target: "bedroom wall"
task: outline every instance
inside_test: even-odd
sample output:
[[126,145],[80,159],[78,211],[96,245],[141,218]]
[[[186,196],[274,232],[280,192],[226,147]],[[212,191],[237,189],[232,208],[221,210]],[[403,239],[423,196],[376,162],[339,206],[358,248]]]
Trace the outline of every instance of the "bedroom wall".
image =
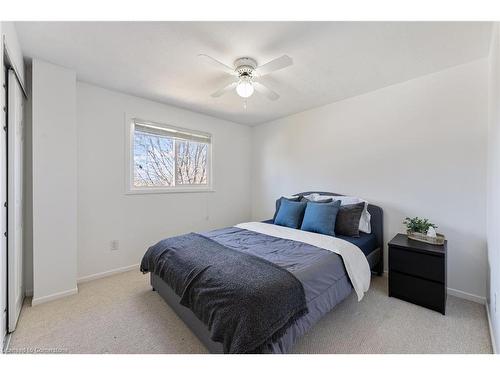
[[[78,81],[77,86],[78,169],[78,276],[80,280],[92,278],[93,275],[137,265],[148,247],[163,238],[192,231],[201,231],[250,220],[251,215],[250,196],[251,128],[223,120],[108,90]],[[214,192],[125,195],[125,113],[146,119],[182,127],[210,132],[213,136]],[[119,240],[119,251],[110,251],[111,240]]]
[[497,346],[497,353],[500,342],[500,315],[498,301],[500,294],[500,233],[499,229],[500,225],[500,29],[497,22],[493,29],[490,49],[489,64],[489,100],[488,159],[487,212],[488,271],[489,277],[488,290],[487,294],[488,300],[488,308],[494,342]]
[[438,224],[439,230],[449,238],[448,269],[448,284],[450,292],[483,302],[486,292],[486,198],[487,92],[487,59],[479,60],[277,120],[255,127],[253,137],[253,219],[266,219],[272,216],[275,199],[281,195],[310,190],[322,190],[360,196],[382,207],[384,211],[385,243],[403,229],[402,220],[407,216],[423,216]]
[[77,260],[77,157],[76,148],[77,144],[76,133],[76,75],[74,71],[40,60],[32,59],[31,112],[32,175],[33,279],[33,305],[77,292],[76,278]]

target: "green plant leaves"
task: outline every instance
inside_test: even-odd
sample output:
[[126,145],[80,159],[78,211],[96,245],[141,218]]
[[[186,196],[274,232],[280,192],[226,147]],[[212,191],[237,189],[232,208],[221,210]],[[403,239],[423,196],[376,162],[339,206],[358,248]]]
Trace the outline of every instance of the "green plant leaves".
[[403,224],[407,226],[406,227],[408,231],[416,232],[426,234],[428,229],[431,227],[435,228],[439,227],[438,226],[428,221],[428,219],[421,218],[417,217],[412,218],[408,217],[407,216],[403,222]]

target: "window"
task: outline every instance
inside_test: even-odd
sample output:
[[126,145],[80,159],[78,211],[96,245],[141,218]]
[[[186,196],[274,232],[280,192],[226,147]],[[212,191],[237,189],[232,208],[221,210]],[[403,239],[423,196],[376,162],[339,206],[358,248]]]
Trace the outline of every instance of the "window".
[[166,125],[134,119],[131,121],[130,158],[130,164],[129,192],[161,192],[186,190],[195,191],[211,189],[211,135],[205,133],[172,127]]

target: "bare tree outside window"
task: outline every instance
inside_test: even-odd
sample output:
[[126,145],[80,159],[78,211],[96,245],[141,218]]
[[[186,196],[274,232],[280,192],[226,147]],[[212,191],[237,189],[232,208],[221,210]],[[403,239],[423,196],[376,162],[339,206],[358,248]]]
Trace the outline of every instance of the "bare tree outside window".
[[202,143],[187,141],[176,141],[176,163],[177,161],[176,170],[177,171],[176,178],[176,184],[207,184],[207,157],[208,145]]
[[174,143],[173,139],[136,131],[134,135],[134,186],[142,187],[155,186],[174,186],[174,170],[175,166],[174,153]]
[[134,172],[133,181],[134,187],[173,187],[177,185],[207,185],[209,144],[190,140],[178,139],[173,137],[160,135],[157,131],[149,133],[145,131],[135,130],[134,135],[133,150]]

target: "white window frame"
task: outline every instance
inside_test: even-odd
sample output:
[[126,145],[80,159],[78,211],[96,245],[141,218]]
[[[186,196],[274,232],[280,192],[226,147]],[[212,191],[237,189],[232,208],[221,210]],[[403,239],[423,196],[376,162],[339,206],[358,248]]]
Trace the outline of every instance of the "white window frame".
[[[214,138],[212,134],[194,129],[190,129],[173,126],[161,121],[144,120],[148,117],[125,115],[125,122],[125,194],[151,194],[201,192],[214,192],[213,157]],[[208,149],[207,162],[208,167],[207,176],[207,184],[199,185],[189,185],[185,184],[168,187],[138,187],[134,186],[134,143],[135,121],[150,124],[156,127],[161,127],[208,137],[210,137],[210,141]]]

